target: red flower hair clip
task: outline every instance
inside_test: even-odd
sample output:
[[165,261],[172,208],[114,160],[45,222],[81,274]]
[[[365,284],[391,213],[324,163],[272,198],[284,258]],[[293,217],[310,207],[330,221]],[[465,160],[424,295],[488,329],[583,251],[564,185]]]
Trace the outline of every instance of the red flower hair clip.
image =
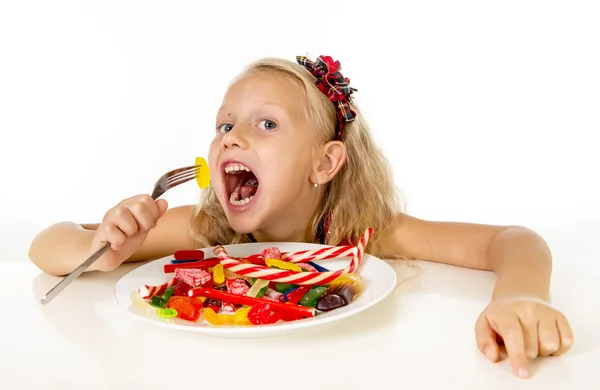
[[356,116],[356,112],[350,108],[349,102],[353,99],[351,95],[356,89],[349,86],[350,80],[341,74],[341,65],[339,61],[335,61],[329,56],[319,56],[314,62],[303,56],[296,57],[298,63],[306,68],[317,78],[316,85],[328,98],[331,101],[336,105],[337,117],[337,140],[341,140],[344,126],[346,122],[350,122],[354,120]]

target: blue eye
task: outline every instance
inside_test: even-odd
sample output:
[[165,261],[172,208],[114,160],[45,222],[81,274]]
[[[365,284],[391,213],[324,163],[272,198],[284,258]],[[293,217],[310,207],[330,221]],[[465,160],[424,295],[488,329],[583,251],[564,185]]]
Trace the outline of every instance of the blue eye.
[[273,121],[264,119],[266,120],[261,120],[260,124],[259,122],[259,127],[266,130],[273,130],[278,126]]
[[218,131],[221,132],[226,133],[230,131],[233,127],[233,125],[229,124],[222,124],[218,126],[217,127]]

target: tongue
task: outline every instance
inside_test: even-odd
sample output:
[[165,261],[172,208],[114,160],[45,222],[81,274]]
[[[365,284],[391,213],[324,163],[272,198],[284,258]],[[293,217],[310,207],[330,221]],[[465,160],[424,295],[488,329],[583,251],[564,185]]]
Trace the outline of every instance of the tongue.
[[238,186],[234,191],[239,194],[239,199],[242,200],[248,198],[252,196],[257,192],[258,182],[254,175],[249,175],[249,177],[242,180]]

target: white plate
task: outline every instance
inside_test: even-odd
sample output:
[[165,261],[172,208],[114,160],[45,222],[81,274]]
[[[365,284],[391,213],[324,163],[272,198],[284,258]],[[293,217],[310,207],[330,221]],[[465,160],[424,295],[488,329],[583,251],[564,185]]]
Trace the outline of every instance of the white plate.
[[[176,318],[168,320],[150,317],[131,304],[130,294],[144,285],[160,285],[172,278],[174,274],[165,274],[162,267],[172,260],[173,256],[166,257],[149,263],[139,267],[127,274],[118,281],[114,291],[116,303],[128,313],[140,319],[156,325],[176,330],[191,331],[214,336],[238,338],[267,337],[292,333],[322,325],[348,317],[363,311],[373,306],[382,300],[392,292],[396,283],[396,274],[390,265],[378,258],[365,254],[357,272],[362,276],[364,284],[362,293],[349,305],[306,319],[290,322],[280,322],[275,324],[255,326],[213,326],[203,321],[193,322],[182,320]],[[259,253],[265,248],[276,246],[283,252],[293,252],[321,248],[326,246],[316,244],[296,243],[250,243],[224,246],[231,257],[241,257]],[[349,258],[318,260],[316,263],[332,271],[346,267],[349,263]],[[205,257],[214,257],[213,248],[204,248]]]

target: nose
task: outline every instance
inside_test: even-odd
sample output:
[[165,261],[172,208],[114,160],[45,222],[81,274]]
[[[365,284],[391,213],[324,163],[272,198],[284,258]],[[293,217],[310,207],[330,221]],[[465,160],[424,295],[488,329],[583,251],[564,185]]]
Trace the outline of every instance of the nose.
[[245,132],[241,125],[236,124],[232,129],[223,136],[222,140],[224,148],[229,148],[238,147],[243,149],[247,147],[247,140]]

